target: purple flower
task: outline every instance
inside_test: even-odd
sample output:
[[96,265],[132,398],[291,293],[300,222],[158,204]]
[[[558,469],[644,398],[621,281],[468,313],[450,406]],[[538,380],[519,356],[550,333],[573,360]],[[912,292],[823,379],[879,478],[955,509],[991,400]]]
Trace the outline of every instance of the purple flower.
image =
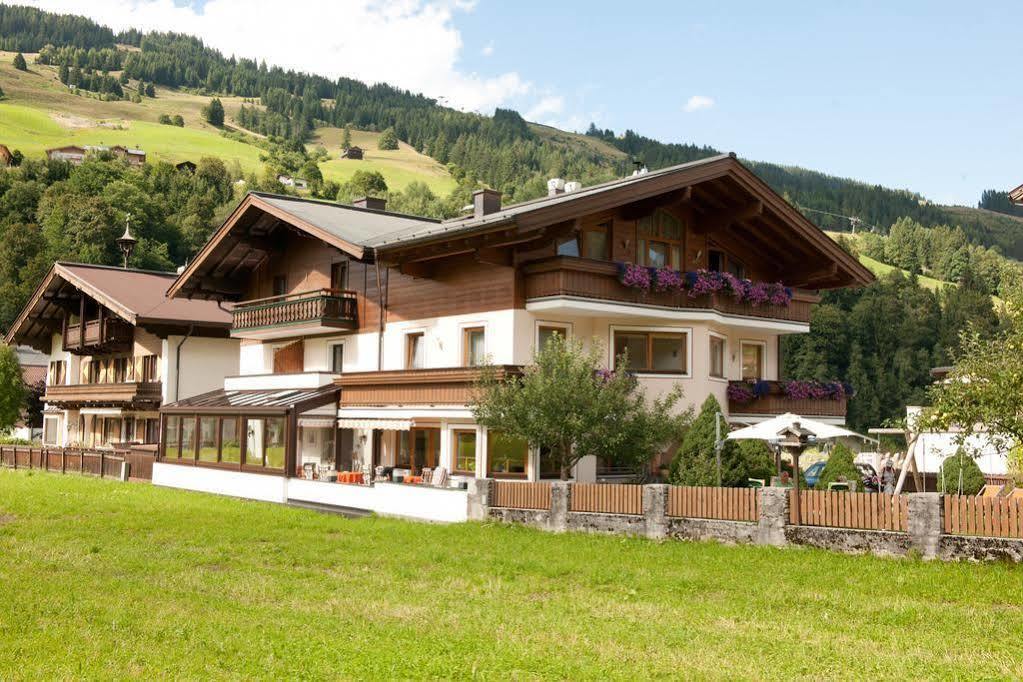
[[645,292],[650,290],[651,284],[651,277],[649,269],[643,266],[630,263],[626,263],[622,268],[620,280],[623,285],[632,288],[638,288]]
[[748,403],[754,400],[756,396],[755,391],[755,386],[748,382],[729,382],[726,393],[729,400],[738,403]]
[[725,284],[720,273],[704,270],[697,270],[690,286],[689,296],[693,298],[704,295],[716,293],[724,288]]
[[798,400],[805,399],[823,400],[827,399],[838,400],[852,395],[852,387],[842,383],[837,381],[824,382],[791,380],[784,383],[783,391],[787,397]]
[[684,287],[684,279],[682,273],[667,267],[663,267],[655,270],[654,281],[655,290],[660,292],[671,291],[681,291]]
[[781,283],[777,282],[769,286],[769,303],[774,306],[786,307],[791,304],[792,296],[792,292]]

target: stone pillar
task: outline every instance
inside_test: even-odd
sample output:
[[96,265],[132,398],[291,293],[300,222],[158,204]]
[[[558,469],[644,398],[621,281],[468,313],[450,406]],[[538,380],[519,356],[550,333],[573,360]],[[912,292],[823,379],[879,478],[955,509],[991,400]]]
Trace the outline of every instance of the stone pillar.
[[643,486],[643,511],[645,523],[645,536],[650,539],[663,539],[667,537],[668,529],[668,518],[667,514],[669,486],[664,484],[649,484]]
[[473,478],[468,481],[467,487],[468,493],[467,498],[468,512],[468,519],[472,521],[482,521],[488,519],[488,514],[493,484],[493,480],[485,478]]
[[556,481],[551,484],[551,504],[549,522],[549,530],[557,532],[563,532],[567,530],[568,526],[568,515],[570,506],[572,483],[561,481]]
[[785,528],[788,522],[789,512],[789,488],[773,487],[766,487],[761,490],[760,515],[758,528],[755,539],[756,544],[760,544],[780,547],[786,545]]
[[918,551],[924,559],[932,559],[937,557],[939,548],[940,538],[943,532],[943,502],[941,493],[910,493],[908,504],[908,529],[912,548]]

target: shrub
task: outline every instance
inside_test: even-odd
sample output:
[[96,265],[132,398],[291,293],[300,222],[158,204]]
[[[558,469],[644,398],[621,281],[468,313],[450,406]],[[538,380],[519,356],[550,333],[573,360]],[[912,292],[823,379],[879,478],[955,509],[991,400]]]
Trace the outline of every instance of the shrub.
[[177,114],[172,117],[172,124],[178,127],[184,127],[184,118],[179,114]]
[[33,445],[32,441],[7,435],[0,435],[0,445],[6,445],[29,446]]
[[966,453],[963,448],[959,448],[956,453],[950,456],[943,461],[938,473],[938,485],[942,492],[955,493],[966,495],[977,495],[985,483],[984,476],[973,457]]
[[861,476],[854,464],[854,454],[848,447],[841,443],[837,443],[833,448],[822,472],[815,486],[816,489],[827,490],[830,483],[842,481],[854,482],[858,490],[862,488]]
[[[720,405],[714,396],[709,396],[704,402],[698,415],[683,435],[680,447],[671,463],[669,481],[677,485],[717,485],[717,472],[715,445],[716,430],[715,425],[716,415],[721,412]],[[749,440],[745,441],[725,441],[721,450],[721,482],[724,487],[747,486],[749,478],[770,478],[774,468],[774,456],[763,441]],[[727,424],[722,424],[722,438],[727,434]]]
[[387,128],[381,135],[378,141],[378,148],[381,150],[396,150],[399,148],[397,136],[393,128]]
[[13,65],[15,69],[22,71],[27,71],[27,64],[25,59],[22,53],[18,52],[13,59]]
[[160,124],[167,125],[172,125],[172,119],[168,114],[164,113],[159,115],[158,121]]

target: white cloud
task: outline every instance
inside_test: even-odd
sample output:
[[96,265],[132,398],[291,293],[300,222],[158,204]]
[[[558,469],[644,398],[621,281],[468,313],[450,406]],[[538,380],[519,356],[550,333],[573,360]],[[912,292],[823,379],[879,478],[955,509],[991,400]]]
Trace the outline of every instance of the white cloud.
[[495,49],[493,41],[491,41],[481,49],[481,55],[485,57],[489,57],[493,55]]
[[715,103],[714,99],[708,96],[698,95],[692,95],[687,101],[683,108],[684,111],[688,113],[709,109],[713,107]]
[[564,108],[564,97],[553,95],[545,95],[537,103],[524,113],[524,119],[536,122],[544,122],[550,120],[552,116],[561,114]]
[[403,0],[381,3],[370,0],[353,0],[345,2],[323,2],[319,0],[208,0],[200,9],[176,5],[174,0],[57,0],[28,0],[27,4],[58,12],[84,14],[117,30],[134,27],[146,30],[174,31],[195,35],[226,54],[263,60],[270,64],[333,77],[348,76],[372,83],[384,82],[434,97],[443,97],[446,104],[463,109],[486,112],[512,99],[529,95],[534,88],[515,71],[492,75],[462,72],[457,64],[463,45],[460,32],[453,25],[454,14],[472,10],[474,3],[463,0]]

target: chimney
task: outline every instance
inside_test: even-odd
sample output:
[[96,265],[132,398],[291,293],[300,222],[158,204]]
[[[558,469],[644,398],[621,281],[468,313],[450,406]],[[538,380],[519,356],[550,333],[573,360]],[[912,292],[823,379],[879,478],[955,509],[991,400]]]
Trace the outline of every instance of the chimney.
[[354,200],[353,205],[357,207],[383,211],[386,209],[386,199],[382,198],[372,197],[367,196]]
[[474,218],[479,218],[497,212],[501,210],[501,192],[491,189],[483,189],[473,192],[473,214]]
[[548,196],[554,196],[564,193],[565,181],[560,178],[552,178],[547,181],[548,192]]

